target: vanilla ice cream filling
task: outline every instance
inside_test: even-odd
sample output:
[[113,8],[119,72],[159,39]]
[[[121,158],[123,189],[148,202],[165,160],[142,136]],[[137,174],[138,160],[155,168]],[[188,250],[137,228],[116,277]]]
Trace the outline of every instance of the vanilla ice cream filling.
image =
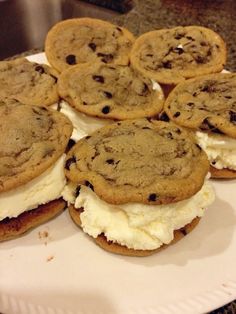
[[136,203],[131,203],[120,205],[115,205],[109,204],[99,198],[92,190],[85,186],[81,186],[78,198],[74,194],[75,188],[71,185],[67,185],[63,192],[64,199],[70,203],[74,204],[75,209],[83,207],[83,211],[80,215],[81,222],[81,226],[84,232],[95,238],[103,232],[108,241],[114,242],[132,249],[141,250],[152,250],[157,248],[164,244],[168,244],[174,239],[174,231],[183,227],[197,217],[202,217],[206,208],[214,201],[215,195],[212,187],[208,181],[206,181],[200,191],[189,199],[175,203],[164,205],[148,205]]
[[218,169],[229,168],[227,169],[236,170],[236,139],[228,137],[229,136],[219,134],[215,134],[204,132],[197,131],[196,136],[198,143],[203,150],[205,151],[212,166]]
[[0,221],[6,218],[10,218],[19,216],[23,212],[36,208],[40,205],[45,204],[53,200],[60,198],[66,183],[66,179],[64,173],[64,169],[65,153],[57,160],[55,164],[40,175],[27,183],[16,188],[2,193],[0,193]]

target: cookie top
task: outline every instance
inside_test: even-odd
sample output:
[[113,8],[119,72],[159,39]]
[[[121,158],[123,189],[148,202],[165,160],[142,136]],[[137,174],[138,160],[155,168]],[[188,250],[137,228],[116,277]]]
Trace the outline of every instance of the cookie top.
[[131,62],[134,67],[146,76],[166,84],[177,84],[188,78],[211,73],[220,72],[223,68],[226,61],[226,49],[225,44],[222,38],[212,30],[203,27],[195,26],[189,26],[185,27],[178,27],[171,29],[165,29],[153,31],[143,34],[136,40],[131,52]]
[[176,86],[173,91],[169,95],[164,106],[164,110],[170,118],[178,124],[187,127],[195,129],[199,129],[212,132],[225,134],[236,139],[236,105],[235,101],[236,95],[236,73],[221,73],[219,74],[212,74],[188,80]]
[[196,193],[201,188],[209,168],[209,163],[206,155],[196,143],[193,134],[189,131],[170,123],[155,120],[151,121],[143,119],[118,122],[104,127],[77,142],[68,154],[65,166],[67,177],[72,181],[78,184],[84,184],[92,188],[100,198],[112,204],[121,204],[131,202],[138,202],[146,204],[162,204],[176,202],[190,197]]
[[8,97],[16,99],[23,103],[30,105],[43,106],[50,105],[58,101],[59,97],[57,91],[57,77],[58,73],[47,65],[30,62],[27,59],[21,58],[14,60],[8,61],[4,61],[0,62],[0,99]]
[[25,183],[36,177],[51,166],[64,152],[72,132],[72,126],[70,121],[63,114],[56,111],[51,111],[44,107],[31,106],[12,101],[12,103],[0,101],[0,179],[0,192],[6,191],[12,189]]
[[87,18],[78,18],[74,19],[69,19],[58,23],[51,29],[47,35],[45,45],[45,50],[47,58],[52,66],[60,72],[63,71],[72,65],[100,60],[105,63],[128,64],[129,60],[129,55],[134,39],[134,35],[124,28],[112,24],[108,22],[97,19]]
[[154,90],[152,81],[135,71],[130,66],[110,65],[99,62],[94,64],[83,64],[75,66],[63,72],[59,78],[58,85],[58,91],[61,97],[76,109],[86,114],[103,118],[123,120],[128,119],[146,117],[151,117],[158,114],[162,110],[164,102],[164,96],[161,87],[156,84],[159,88]]

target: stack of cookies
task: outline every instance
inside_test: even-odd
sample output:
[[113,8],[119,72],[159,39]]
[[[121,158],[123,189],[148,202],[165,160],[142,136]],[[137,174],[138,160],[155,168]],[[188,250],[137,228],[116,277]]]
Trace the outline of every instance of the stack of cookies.
[[[55,25],[48,33],[45,43],[45,53],[51,67],[22,60],[0,62],[0,81],[2,88],[0,92],[0,127],[4,135],[0,144],[4,147],[0,169],[0,195],[2,199],[0,211],[0,240],[5,240],[19,235],[54,216],[65,208],[67,202],[70,214],[74,222],[100,246],[110,252],[133,256],[145,256],[150,255],[182,238],[196,226],[206,209],[214,200],[214,192],[209,181],[209,172],[216,178],[236,178],[235,141],[236,133],[235,74],[221,74],[226,62],[226,47],[221,37],[210,29],[196,26],[181,27],[152,31],[136,38],[125,28],[98,19],[82,18],[63,21]],[[24,200],[27,193],[36,195],[26,204]],[[6,124],[12,126],[6,130]]]

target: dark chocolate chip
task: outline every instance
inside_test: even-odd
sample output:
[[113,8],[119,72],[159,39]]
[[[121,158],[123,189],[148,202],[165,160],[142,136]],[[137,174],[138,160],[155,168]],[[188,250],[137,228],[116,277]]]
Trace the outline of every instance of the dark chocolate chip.
[[224,98],[228,99],[232,99],[232,96],[224,96]]
[[232,111],[229,111],[230,117],[230,122],[236,123],[236,112]]
[[88,135],[88,136],[85,137],[86,140],[92,137]]
[[35,71],[39,72],[41,74],[45,73],[45,71],[43,67],[44,66],[38,65],[35,67]]
[[183,38],[185,36],[182,34],[176,34],[175,36],[175,40],[176,38],[177,40]]
[[162,112],[159,117],[159,120],[167,122],[171,121],[170,120],[168,116],[165,112]]
[[119,32],[123,33],[122,29],[120,27],[116,27],[116,28]]
[[216,164],[216,161],[212,161],[211,164],[214,165]]
[[224,133],[209,122],[208,118],[205,118],[202,123],[201,127],[199,127],[203,130],[210,130],[211,132],[219,134],[223,134]]
[[173,139],[173,136],[171,132],[168,132],[167,134],[167,138],[172,139]]
[[201,145],[195,144],[198,149],[201,150],[202,150],[200,146]]
[[187,102],[187,106],[192,107],[194,106],[194,103],[193,102],[189,102],[188,104]]
[[180,47],[176,47],[174,48],[173,49],[174,52],[179,54],[180,55],[185,51]]
[[51,74],[50,75],[55,81],[56,84],[58,80],[58,78]]
[[149,195],[148,200],[149,201],[153,201],[153,202],[157,200],[157,195],[154,193],[153,193]]
[[186,36],[187,39],[193,41],[194,39],[190,36]]
[[178,134],[181,134],[181,130],[178,128],[174,131]]
[[201,41],[200,44],[200,45],[204,47],[205,46],[207,46],[207,43],[205,41]]
[[67,159],[65,165],[65,169],[70,170],[70,168],[71,164],[76,163],[76,159],[75,156],[70,157],[72,158]]
[[185,237],[187,235],[187,231],[183,228],[181,228],[180,231]]
[[144,126],[146,127],[142,127],[142,129],[150,129],[150,127]]
[[108,159],[107,158],[106,163],[110,164],[114,164],[114,159]]
[[87,105],[88,104],[84,101],[83,100],[83,105]]
[[102,109],[102,113],[107,114],[110,112],[110,107],[108,106],[104,106]]
[[153,57],[153,54],[146,54],[147,57]]
[[194,92],[193,95],[193,97],[196,97],[197,96],[197,92]]
[[201,91],[203,92],[212,93],[210,92],[215,92],[216,91],[213,85],[214,84],[208,84],[210,85],[206,85],[201,88]]
[[92,51],[96,51],[96,44],[92,42],[88,44],[89,48],[91,48]]
[[195,61],[200,64],[202,64],[206,62],[206,58],[202,56],[198,55],[197,57],[196,55]]
[[140,95],[143,96],[145,96],[147,94],[148,90],[148,85],[145,83],[143,83],[143,87],[142,91]]
[[100,75],[94,75],[92,76],[93,80],[95,80],[96,82],[103,83],[104,83],[104,77]]
[[170,61],[165,61],[167,62],[163,62],[163,67],[167,69],[171,69],[172,67],[172,65]]
[[75,191],[75,196],[78,197],[80,193],[81,186],[77,186],[76,190]]
[[97,56],[102,58],[101,61],[105,63],[108,63],[112,61],[113,59],[113,55],[111,54],[97,53]]
[[113,96],[110,92],[104,91],[104,96],[105,94],[106,98],[111,99]]
[[93,186],[89,181],[85,181],[85,185],[91,189],[93,191],[94,191],[94,187]]
[[175,118],[179,117],[181,113],[179,112],[175,112],[175,114],[173,115]]
[[68,55],[67,54],[66,59],[67,64],[71,65],[75,65],[76,63],[76,56],[71,54],[72,55]]
[[74,146],[76,142],[72,139],[71,140],[70,138],[67,146],[68,151],[69,150]]

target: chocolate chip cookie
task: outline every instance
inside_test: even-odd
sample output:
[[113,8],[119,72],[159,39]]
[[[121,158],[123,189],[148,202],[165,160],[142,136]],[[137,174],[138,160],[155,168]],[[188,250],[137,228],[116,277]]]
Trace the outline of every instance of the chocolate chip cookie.
[[58,81],[58,91],[61,97],[77,110],[92,116],[103,118],[122,120],[145,117],[151,117],[156,115],[162,110],[164,102],[164,96],[160,85],[155,82],[155,86],[152,81],[135,71],[130,66],[112,65],[105,64],[101,62],[93,64],[81,64],[68,69],[61,74]]
[[235,101],[236,95],[236,74],[232,73],[213,74],[191,79],[178,85],[169,95],[165,103],[164,110],[172,120],[173,120],[178,124],[195,129],[209,130],[216,133],[222,133],[234,138],[236,138],[236,105]]
[[118,122],[104,127],[82,139],[73,147],[69,153],[65,164],[66,174],[69,179],[77,184],[84,184],[92,188],[100,198],[111,204],[122,204],[130,202],[137,202],[145,204],[163,204],[176,202],[190,197],[199,190],[209,169],[209,163],[206,155],[196,143],[193,135],[184,129],[173,124],[160,121],[141,119]]
[[[199,142],[199,145],[204,142],[204,146],[208,145],[207,149],[210,149],[211,157],[208,153],[212,166],[211,171],[214,177],[236,177],[236,165],[233,156],[235,153],[234,149],[236,136],[236,106],[235,102],[236,94],[236,74],[231,73],[208,75],[192,79],[180,84],[171,92],[166,101],[164,106],[164,110],[172,121],[180,125],[203,132],[203,133],[197,132],[198,137],[204,141]],[[231,160],[225,166],[218,165],[221,157],[221,163],[228,158]],[[208,139],[203,140],[206,133],[210,142],[207,144]],[[220,151],[222,156],[219,155]],[[228,170],[222,168],[228,168]]]
[[212,30],[203,27],[195,26],[189,26],[185,27],[178,27],[170,29],[155,30],[142,35],[136,40],[131,52],[131,62],[134,67],[146,76],[156,80],[161,83],[168,84],[177,84],[188,78],[211,73],[220,72],[223,68],[226,61],[226,47],[222,38]]
[[13,189],[29,181],[38,176],[44,171],[54,164],[55,162],[64,152],[72,132],[72,127],[71,123],[67,117],[60,113],[55,111],[51,111],[44,107],[31,106],[23,104],[13,100],[9,101],[0,101],[0,148],[1,152],[0,157],[0,193]]
[[45,47],[46,55],[51,65],[60,72],[61,72],[73,65],[81,63],[92,62],[99,60],[103,62],[103,63],[128,64],[129,60],[129,54],[135,37],[126,29],[98,19],[86,18],[77,18],[63,21],[56,24],[49,32],[46,38]]
[[58,73],[47,65],[30,62],[27,59],[21,58],[16,60],[8,61],[4,61],[0,62],[0,99],[7,98],[13,98],[25,104],[39,106],[47,106],[52,104],[58,101],[59,97],[57,91],[57,77]]

